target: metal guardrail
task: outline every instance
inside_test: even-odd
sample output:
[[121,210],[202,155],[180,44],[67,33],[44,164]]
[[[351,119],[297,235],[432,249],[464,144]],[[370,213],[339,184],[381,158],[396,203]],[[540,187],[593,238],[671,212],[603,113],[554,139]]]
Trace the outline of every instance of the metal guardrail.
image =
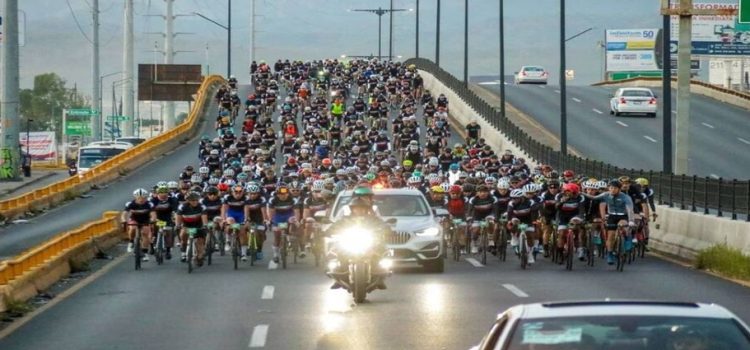
[[558,151],[535,140],[510,120],[500,114],[499,109],[491,105],[468,88],[458,79],[429,60],[421,58],[413,58],[405,61],[406,65],[415,64],[418,68],[431,74],[452,90],[484,119],[537,162],[551,165],[555,170],[571,169],[578,173],[599,179],[610,179],[625,175],[633,178],[646,177],[657,195],[657,199],[660,203],[686,210],[700,211],[706,214],[712,213],[718,216],[728,216],[735,220],[740,215],[744,215],[746,220],[750,222],[750,180],[727,179],[668,174],[654,171],[621,168],[604,162],[571,155],[563,155]]
[[169,140],[185,134],[191,131],[197,123],[206,104],[214,96],[210,96],[210,88],[216,84],[224,81],[224,77],[213,75],[205,78],[196,96],[196,101],[185,121],[171,130],[150,139],[94,167],[89,171],[79,176],[74,176],[15,197],[0,201],[0,214],[7,217],[12,213],[28,210],[35,203],[47,203],[52,201],[62,193],[79,188],[83,185],[90,184],[107,177],[129,165],[136,159],[141,159],[144,154]]

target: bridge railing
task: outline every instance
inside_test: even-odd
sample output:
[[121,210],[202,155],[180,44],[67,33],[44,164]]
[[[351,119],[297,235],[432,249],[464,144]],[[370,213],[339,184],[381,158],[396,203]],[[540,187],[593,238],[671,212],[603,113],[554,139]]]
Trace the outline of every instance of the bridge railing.
[[415,64],[417,68],[431,74],[454,92],[483,118],[537,162],[550,165],[556,170],[571,169],[578,173],[599,179],[610,179],[625,175],[634,179],[640,177],[648,178],[660,203],[684,209],[722,216],[727,216],[733,219],[743,216],[745,220],[750,221],[750,181],[746,180],[714,178],[669,174],[650,170],[621,168],[605,162],[562,153],[535,140],[508,118],[500,114],[499,107],[493,106],[468,88],[458,79],[429,60],[421,58],[414,58],[404,61],[406,65]]

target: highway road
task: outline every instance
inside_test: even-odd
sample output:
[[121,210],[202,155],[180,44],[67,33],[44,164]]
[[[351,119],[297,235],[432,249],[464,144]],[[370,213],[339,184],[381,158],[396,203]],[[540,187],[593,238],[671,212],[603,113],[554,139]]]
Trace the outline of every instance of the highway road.
[[[626,116],[614,117],[609,114],[609,98],[617,87],[568,86],[568,142],[585,156],[627,168],[662,170],[662,145],[663,139],[662,126],[663,116],[660,109],[656,118],[641,116]],[[692,94],[691,105],[692,110],[690,132],[691,143],[690,156],[690,173],[701,176],[746,179],[750,171],[750,111],[697,94]],[[552,85],[514,85],[510,75],[506,80],[506,93],[508,102],[543,125],[547,129],[559,136],[560,94],[559,87]],[[473,77],[473,81],[499,95],[499,86],[495,77]],[[673,91],[673,110],[676,110],[676,91]],[[661,95],[660,89],[653,88],[657,95]],[[672,112],[673,128],[676,114]]]
[[750,295],[747,288],[652,257],[638,261],[620,273],[600,262],[591,269],[578,262],[571,273],[545,260],[522,272],[515,256],[503,263],[491,257],[487,266],[449,261],[444,274],[429,274],[410,269],[397,271],[387,282],[389,289],[372,292],[365,304],[353,306],[351,296],[340,290],[330,290],[331,281],[308,260],[283,270],[268,262],[252,267],[246,264],[234,272],[228,257],[219,257],[213,265],[203,267],[188,275],[185,265],[173,260],[159,267],[152,261],[141,271],[134,272],[130,256],[98,279],[33,319],[0,342],[0,348],[5,350],[26,349],[240,349],[249,348],[284,349],[466,349],[478,342],[488,329],[497,313],[515,304],[556,300],[617,298],[704,301],[718,303],[732,310],[745,320],[750,320]]

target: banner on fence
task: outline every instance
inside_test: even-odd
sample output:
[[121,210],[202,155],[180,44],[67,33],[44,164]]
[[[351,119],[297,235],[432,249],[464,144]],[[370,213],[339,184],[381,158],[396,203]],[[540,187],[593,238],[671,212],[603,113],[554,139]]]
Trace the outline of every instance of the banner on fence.
[[24,132],[20,133],[20,143],[24,152],[28,149],[31,155],[33,160],[56,160],[57,156],[57,145],[55,137],[55,132],[51,131],[46,132],[31,132],[28,134],[30,141],[27,148],[27,133]]

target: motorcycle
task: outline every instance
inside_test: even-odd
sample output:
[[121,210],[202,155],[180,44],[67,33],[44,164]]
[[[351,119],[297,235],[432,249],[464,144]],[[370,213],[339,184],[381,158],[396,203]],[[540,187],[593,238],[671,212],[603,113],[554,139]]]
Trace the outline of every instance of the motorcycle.
[[361,227],[352,227],[341,233],[330,236],[330,244],[331,248],[328,254],[328,270],[325,274],[333,279],[342,287],[353,295],[355,303],[363,303],[368,293],[378,289],[384,278],[390,275],[393,262],[389,257],[389,252],[382,253],[377,251],[378,242],[373,232]]

